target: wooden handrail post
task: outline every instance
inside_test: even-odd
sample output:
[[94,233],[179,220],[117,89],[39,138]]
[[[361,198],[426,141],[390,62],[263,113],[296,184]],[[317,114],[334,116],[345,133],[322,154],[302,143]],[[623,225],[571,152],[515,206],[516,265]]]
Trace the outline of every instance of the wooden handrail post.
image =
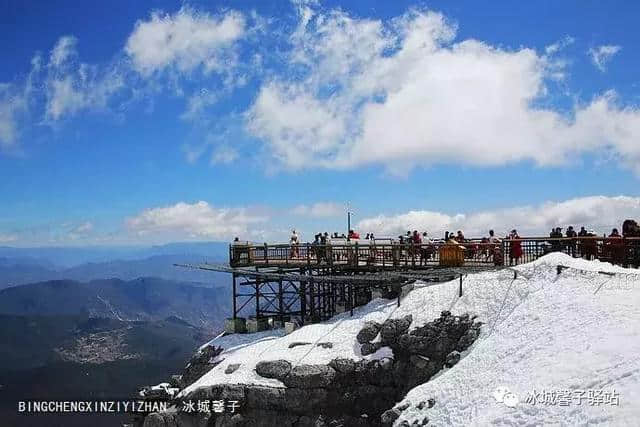
[[354,264],[354,265],[356,268],[359,264],[359,245],[357,240],[355,243]]

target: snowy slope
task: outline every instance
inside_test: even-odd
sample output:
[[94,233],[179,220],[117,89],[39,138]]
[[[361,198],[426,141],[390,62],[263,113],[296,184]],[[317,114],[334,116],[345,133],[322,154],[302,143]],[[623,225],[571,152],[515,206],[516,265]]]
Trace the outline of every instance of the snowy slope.
[[[421,419],[427,414],[432,425],[606,425],[637,426],[640,422],[640,277],[637,270],[627,270],[606,264],[572,259],[562,254],[554,254],[518,268],[521,274],[519,279],[499,278],[506,273],[476,275],[467,281],[463,298],[453,303],[452,312],[475,311],[486,323],[483,333],[464,359],[454,367],[428,382],[413,389],[404,401],[413,403],[398,421]],[[606,404],[592,405],[585,398],[579,406],[577,395],[581,389],[587,397],[589,390],[615,390],[619,396],[619,405]],[[570,398],[569,406],[526,402],[534,392],[546,391],[559,397],[558,390],[569,390],[561,394]],[[512,408],[498,401],[492,395],[500,387],[505,387],[520,400]],[[436,398],[436,405],[428,410],[418,410],[414,405],[430,397]],[[587,271],[566,270],[558,277],[554,269],[558,263]],[[436,300],[446,303],[446,291],[440,290],[436,296],[432,287],[427,293]],[[612,277],[597,273],[598,270],[622,273]]]
[[[211,343],[226,349],[218,358],[225,360],[183,391],[182,395],[212,384],[227,383],[259,384],[283,387],[281,381],[259,377],[253,369],[260,360],[286,359],[295,364],[324,364],[337,357],[360,359],[392,356],[387,347],[368,357],[362,357],[355,336],[366,320],[382,321],[412,313],[414,327],[437,318],[442,310],[450,310],[453,314],[472,313],[485,323],[481,336],[457,365],[409,392],[405,400],[412,404],[396,422],[422,420],[426,414],[434,425],[541,425],[545,424],[584,425],[592,423],[608,425],[637,425],[640,418],[640,277],[637,270],[628,270],[595,261],[574,259],[562,254],[551,254],[535,262],[517,267],[518,275],[514,281],[514,271],[487,272],[468,276],[463,280],[464,295],[458,298],[458,281],[433,286],[419,285],[396,307],[395,301],[375,300],[356,311],[353,317],[345,313],[326,322],[307,326],[284,337],[280,331],[222,337]],[[566,406],[526,403],[525,398],[533,392],[563,390],[615,390],[619,396],[619,405],[590,406],[586,400]],[[511,408],[492,396],[497,387],[506,387],[521,401]],[[434,408],[418,410],[415,405],[432,397],[436,399]],[[241,367],[231,375],[223,374],[228,364],[240,363]],[[557,264],[574,267],[556,275]],[[334,348],[321,348],[313,344],[331,342]],[[289,345],[296,342],[311,343],[290,349]],[[614,277],[597,271],[617,272]]]

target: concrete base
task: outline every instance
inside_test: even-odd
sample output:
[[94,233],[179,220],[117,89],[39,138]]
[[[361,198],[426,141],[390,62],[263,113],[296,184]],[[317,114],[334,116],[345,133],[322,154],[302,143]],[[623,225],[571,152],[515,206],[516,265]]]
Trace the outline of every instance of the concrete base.
[[291,333],[298,328],[298,325],[294,322],[285,322],[284,326],[286,335]]
[[264,318],[257,319],[255,318],[249,318],[246,322],[247,332],[252,333],[263,331],[267,330],[269,326],[268,319]]
[[344,313],[346,310],[346,309],[345,305],[341,304],[336,304],[335,307],[335,313],[338,314]]
[[273,320],[271,325],[272,329],[279,329],[284,328],[285,322],[278,320]]
[[242,318],[227,318],[225,321],[224,331],[228,333],[247,333],[246,319]]

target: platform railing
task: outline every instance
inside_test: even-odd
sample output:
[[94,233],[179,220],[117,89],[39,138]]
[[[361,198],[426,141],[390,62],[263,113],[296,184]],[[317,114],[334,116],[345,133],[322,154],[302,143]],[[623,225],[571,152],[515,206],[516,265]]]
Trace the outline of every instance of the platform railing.
[[[229,252],[230,266],[235,267],[262,266],[292,267],[311,266],[345,266],[356,267],[373,266],[386,268],[401,267],[425,267],[455,263],[472,266],[479,265],[513,265],[531,262],[550,252],[562,252],[575,257],[590,259],[597,259],[621,265],[638,267],[640,263],[640,237],[613,238],[595,237],[561,238],[533,237],[524,237],[519,239],[504,239],[499,243],[488,243],[478,239],[471,239],[455,244],[439,241],[420,244],[393,242],[378,243],[374,241],[357,241],[325,245],[312,243],[290,244],[265,244],[237,243],[230,245]],[[459,251],[453,259],[449,254],[453,251]]]

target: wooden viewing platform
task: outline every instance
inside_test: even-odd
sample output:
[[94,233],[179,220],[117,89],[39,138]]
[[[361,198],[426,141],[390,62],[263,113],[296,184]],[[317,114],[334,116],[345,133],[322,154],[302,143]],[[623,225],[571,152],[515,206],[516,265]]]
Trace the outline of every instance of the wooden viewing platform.
[[[325,267],[371,271],[386,270],[432,268],[439,266],[454,266],[513,265],[531,262],[548,253],[555,252],[563,252],[575,257],[595,259],[622,265],[639,267],[640,261],[640,237],[613,238],[599,237],[561,238],[525,237],[518,239],[505,239],[498,243],[485,243],[480,239],[469,239],[462,243],[453,244],[442,241],[420,244],[394,242],[387,239],[383,242],[365,240],[326,245],[303,243],[297,245],[285,244],[268,244],[236,243],[229,246],[229,264],[233,267]],[[521,247],[521,255],[516,258],[514,252],[516,244]],[[454,255],[457,250],[461,253],[461,258]]]
[[562,252],[574,257],[597,259],[625,266],[639,267],[640,263],[640,237],[613,238],[597,237],[559,238],[526,237],[518,239],[505,239],[497,243],[487,243],[479,239],[469,239],[461,243],[435,241],[423,244],[415,244],[385,239],[333,242],[329,245],[302,243],[297,245],[237,242],[229,246],[229,266],[206,264],[184,266],[199,269],[227,272],[232,275],[233,297],[233,314],[227,324],[227,331],[236,332],[245,330],[256,331],[266,329],[269,322],[273,326],[281,326],[288,322],[301,323],[322,320],[364,304],[376,297],[397,297],[399,301],[409,283],[419,279],[428,282],[446,281],[460,278],[459,292],[462,296],[463,275],[477,271],[509,268],[509,266],[530,262],[550,252]]

